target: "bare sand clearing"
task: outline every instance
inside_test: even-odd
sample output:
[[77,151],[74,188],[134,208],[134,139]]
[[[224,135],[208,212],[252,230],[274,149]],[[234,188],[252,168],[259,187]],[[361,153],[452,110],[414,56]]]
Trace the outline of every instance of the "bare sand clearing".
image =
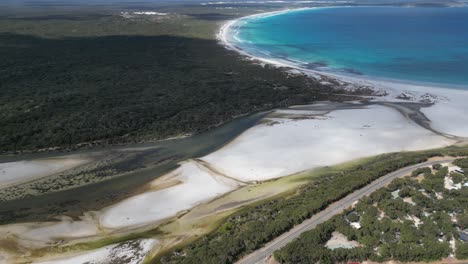
[[[448,146],[456,142],[455,141],[438,135],[419,126],[412,121],[407,119],[394,109],[382,106],[375,105],[359,109],[336,110],[325,115],[321,118],[299,119],[275,118],[273,125],[261,124],[248,130],[228,145],[220,150],[210,154],[202,159],[229,176],[244,181],[251,181],[266,180],[281,177],[305,170],[339,163],[368,156],[391,152],[417,150]],[[292,115],[292,108],[287,114]],[[305,115],[302,110],[299,115]]]
[[69,157],[46,159],[42,159],[27,161],[23,161],[0,163],[0,188],[6,187],[29,181],[53,174],[58,173],[85,163],[89,160],[76,156],[67,156]]
[[109,245],[105,247],[90,251],[85,252],[75,255],[63,257],[55,259],[38,262],[33,262],[36,264],[81,264],[85,263],[92,264],[113,264],[117,263],[136,264],[142,263],[147,254],[155,245],[157,241],[153,239],[140,239],[142,240],[137,240],[125,242],[118,244]]
[[196,205],[238,188],[241,185],[235,181],[216,174],[196,161],[189,161],[182,164],[179,168],[168,174],[156,180],[152,185],[157,185],[159,182],[164,184],[169,181],[181,182],[165,189],[147,192],[134,196],[101,211],[99,222],[101,227],[113,229],[147,224],[161,220],[175,215],[179,212],[189,209]]
[[332,237],[330,239],[324,246],[330,249],[345,248],[349,249],[361,246],[357,241],[349,241],[346,236],[336,231],[332,233]]

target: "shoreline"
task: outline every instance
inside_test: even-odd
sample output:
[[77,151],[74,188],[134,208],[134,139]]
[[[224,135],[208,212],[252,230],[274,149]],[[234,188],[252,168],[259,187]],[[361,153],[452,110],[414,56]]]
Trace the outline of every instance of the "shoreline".
[[[314,74],[319,76],[326,76],[335,79],[340,82],[343,81],[351,83],[360,82],[368,82],[370,83],[372,81],[366,80],[360,80],[362,81],[357,80],[351,81],[353,80],[349,80],[345,77],[339,77],[327,74],[322,72],[316,71],[315,73],[311,73],[309,74]],[[170,187],[178,186],[181,187],[182,185],[176,181],[180,179],[173,179],[173,182],[172,180],[168,186],[167,184],[165,189],[153,190],[150,192],[154,192],[158,191],[161,192],[161,190],[167,190],[168,191],[169,186]],[[390,96],[396,96],[399,94],[397,93],[394,94],[388,94],[378,99],[383,99],[379,101],[385,101],[386,97],[388,100],[388,102],[393,102],[395,101],[393,97]],[[179,212],[174,216],[172,217],[176,217],[182,213],[183,216],[183,212],[188,210],[188,212],[194,208],[203,204],[206,204],[210,202],[210,201],[203,201],[199,203],[201,204],[195,204],[195,206],[190,209],[187,209]],[[436,88],[429,88],[422,86],[421,87],[421,92],[420,90],[421,94],[423,92],[427,93],[431,91],[433,89],[438,89]],[[281,14],[283,12],[290,12],[293,10],[298,10],[296,9],[289,9],[287,10],[271,12],[267,13],[270,14],[274,13],[273,15],[277,14]],[[116,228],[121,228],[120,226],[116,227],[107,227],[104,225],[100,225],[99,223],[98,228],[103,228],[108,230],[112,230],[113,228],[118,229]],[[433,100],[437,100],[437,102],[441,102],[441,103],[445,102],[450,101],[448,98],[444,100],[445,96],[444,94],[444,98],[433,98]],[[388,115],[381,114],[386,118],[381,119],[382,123],[389,123],[389,120]],[[160,177],[155,180],[162,180],[162,177],[164,177],[164,175],[168,175],[175,172],[178,169],[174,169]],[[117,202],[119,203],[112,204],[111,206],[103,208],[99,211],[103,211],[107,208],[116,208],[116,204],[121,204],[121,202]],[[234,138],[230,144],[228,141],[228,143],[220,147],[219,149],[224,149],[235,140],[237,138]],[[127,217],[123,217],[119,220],[122,221],[127,221],[130,219]],[[397,92],[399,88],[393,87],[388,87],[389,90],[393,89]],[[384,85],[393,86],[398,85],[390,82],[389,82],[389,83]],[[134,212],[133,211],[129,216],[133,216],[137,215],[138,217],[138,214]],[[401,101],[397,101],[399,102],[410,102],[407,100],[397,99]],[[399,122],[393,122],[396,124],[400,124],[404,123],[404,122],[400,120]],[[218,198],[226,194],[222,194],[221,196],[213,198],[212,202],[213,201]],[[362,114],[358,115],[354,115],[354,117],[357,117],[361,118]],[[369,116],[375,116],[376,112],[371,113],[373,114],[369,114]],[[216,152],[217,151],[212,151],[207,154],[208,155],[209,155]],[[343,117],[343,120],[350,120],[352,119],[348,118]],[[134,197],[137,195],[133,195],[129,198],[123,199],[126,200]],[[231,26],[238,20],[233,20],[231,25],[229,26]],[[225,34],[227,34],[229,27],[228,27],[224,29],[226,30]],[[303,72],[303,69],[299,68],[295,68],[298,70],[302,72]],[[246,52],[244,52],[245,54],[243,55],[250,57]],[[115,219],[115,215],[112,215],[111,219]],[[462,97],[461,99],[463,103],[465,99],[465,98]],[[236,137],[239,137],[239,135],[245,134],[245,131],[240,134]],[[346,110],[348,115],[349,113],[350,115],[350,110]],[[374,142],[381,142],[381,140],[377,140]],[[462,111],[461,114],[465,113],[467,111]],[[426,146],[433,146],[431,143],[431,145],[427,144]],[[291,68],[291,66],[283,66],[286,67]],[[301,110],[297,109],[296,111],[300,112]],[[357,139],[358,137],[357,133],[355,134]],[[328,121],[322,121],[324,122],[331,123]],[[304,8],[300,10],[306,9],[310,9],[308,8]],[[401,132],[400,128],[399,128],[398,132]],[[263,144],[268,146],[271,144]],[[272,151],[268,151],[269,153],[273,153]],[[359,128],[363,128],[366,126],[363,126]],[[127,212],[126,210],[122,210],[122,211]],[[309,71],[313,72],[315,71],[311,70]],[[375,84],[372,84],[373,88]],[[427,91],[423,91],[422,89],[424,89]],[[309,140],[309,142],[314,142],[310,140]],[[293,122],[298,122],[297,120]],[[347,137],[342,137],[345,138],[349,138]],[[174,185],[170,185],[171,184],[176,184]],[[158,200],[162,200],[160,199],[155,199]],[[403,85],[405,84],[401,84],[399,85]],[[452,94],[452,96],[456,96],[454,95]],[[285,111],[287,110],[283,110],[283,112]],[[312,116],[315,114],[311,114]],[[338,117],[334,117],[335,119]],[[341,126],[342,130],[343,126]],[[369,128],[371,127],[367,127],[365,128]],[[127,208],[131,208],[133,207],[129,207]],[[158,209],[161,207],[157,207]],[[152,222],[152,224],[156,224],[154,223]],[[421,96],[424,95],[423,93]],[[192,171],[189,172],[193,173]],[[282,176],[285,178],[287,177]],[[150,205],[153,206],[153,204]],[[254,16],[256,15],[251,15]],[[313,110],[308,110],[311,111]],[[410,142],[413,143],[415,142]],[[241,167],[243,166],[238,166]],[[236,189],[237,190],[240,188]]]
[[337,87],[347,91],[357,90],[361,88],[367,88],[373,90],[375,94],[371,100],[377,102],[392,102],[423,103],[431,105],[420,110],[430,121],[431,128],[443,134],[460,138],[465,142],[468,138],[468,105],[464,102],[468,101],[468,90],[434,84],[428,85],[429,84],[412,83],[411,81],[382,79],[366,76],[350,76],[323,71],[303,68],[299,66],[280,59],[268,58],[261,57],[251,54],[229,41],[231,27],[243,20],[261,17],[279,15],[287,13],[313,9],[334,8],[335,7],[325,7],[288,9],[251,15],[228,21],[223,24],[218,31],[217,38],[221,45],[230,50],[234,51],[250,60],[284,69],[292,74],[302,74],[321,82],[327,82],[331,80],[337,83]]
[[342,74],[330,71],[323,71],[304,68],[299,65],[293,63],[293,61],[288,59],[268,58],[258,56],[248,52],[229,41],[229,32],[232,26],[242,21],[251,19],[267,17],[308,10],[314,10],[336,8],[351,8],[354,6],[327,6],[323,7],[310,7],[287,9],[261,13],[250,15],[227,21],[221,25],[216,35],[216,39],[226,48],[234,51],[252,60],[257,61],[277,67],[284,67],[299,71],[304,74],[311,76],[309,77],[325,76],[329,78],[333,78],[338,81],[355,82],[366,82],[374,84],[393,85],[413,87],[421,87],[433,89],[458,90],[468,92],[465,88],[468,88],[468,86],[433,83],[427,82],[388,78],[363,75],[362,76]]

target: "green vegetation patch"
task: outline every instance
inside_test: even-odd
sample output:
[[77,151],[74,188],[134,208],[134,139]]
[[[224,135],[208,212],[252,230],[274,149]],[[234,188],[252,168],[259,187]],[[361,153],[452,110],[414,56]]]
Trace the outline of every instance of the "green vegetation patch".
[[[316,180],[299,188],[295,193],[278,198],[269,200],[244,209],[228,218],[217,230],[187,246],[176,250],[158,258],[155,262],[166,263],[231,263],[275,238],[324,208],[333,202],[362,187],[376,179],[386,174],[407,166],[423,162],[434,156],[452,155],[456,156],[468,154],[468,149],[453,147],[440,151],[430,151],[388,154],[365,160],[362,163],[323,175]],[[314,248],[310,245],[309,249]]]
[[213,40],[168,36],[110,36],[49,39],[15,34],[0,34],[0,120],[0,150],[5,151],[40,149],[54,147],[71,147],[84,142],[96,142],[102,144],[120,143],[160,139],[173,136],[200,132],[247,113],[295,104],[304,104],[319,100],[332,99],[330,88],[302,76],[291,76],[282,70],[253,64],[241,59],[235,52],[229,51]]
[[[370,260],[380,262],[392,260],[405,262],[414,261],[432,261],[439,260],[453,254],[459,259],[468,259],[468,247],[466,243],[459,240],[459,233],[468,227],[468,186],[457,190],[444,189],[443,179],[448,176],[448,167],[433,166],[434,172],[427,168],[415,170],[410,177],[395,180],[387,187],[380,189],[369,196],[362,199],[355,208],[347,211],[320,225],[313,230],[303,233],[301,237],[275,253],[275,259],[282,263],[344,263],[348,261],[359,261]],[[344,248],[332,249],[326,247],[326,243],[331,237],[334,230],[343,234],[350,240],[358,241],[361,246],[349,249]],[[357,229],[350,226],[350,222],[359,222],[361,227]],[[424,172],[424,179],[420,182],[414,178]],[[468,159],[456,160],[454,164],[464,164]],[[352,221],[348,215],[358,215]],[[468,176],[464,176],[464,181],[468,180]]]

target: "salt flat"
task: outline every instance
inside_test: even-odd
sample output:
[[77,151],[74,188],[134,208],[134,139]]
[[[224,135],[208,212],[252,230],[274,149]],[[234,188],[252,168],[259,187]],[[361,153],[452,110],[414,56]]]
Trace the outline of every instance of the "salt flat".
[[189,161],[182,164],[179,168],[168,174],[156,180],[153,184],[155,187],[160,184],[165,185],[171,182],[170,187],[159,190],[146,192],[132,197],[102,210],[99,219],[100,226],[111,229],[142,225],[158,221],[175,215],[179,212],[189,209],[198,204],[235,189],[239,186],[238,182],[221,176],[214,173],[207,168],[195,161]]
[[199,204],[236,189],[243,184],[213,172],[205,165],[193,159],[182,163],[179,168],[153,181],[150,185],[149,191],[136,195],[96,212],[88,212],[77,221],[65,216],[59,221],[21,223],[0,226],[0,237],[6,240],[13,240],[25,247],[42,247],[54,242],[96,236],[106,231],[101,229],[121,229],[137,227],[156,223],[161,220],[174,216],[178,213],[191,208]]
[[[324,115],[311,116],[307,119],[274,118],[275,123],[271,124],[262,123],[248,130],[225,147],[202,158],[224,174],[242,181],[261,181],[285,176],[305,170],[339,163],[368,156],[391,152],[428,149],[452,145],[455,141],[433,133],[419,126],[412,121],[407,119],[394,109],[382,106],[374,105],[358,109],[336,110]],[[301,111],[298,113],[303,117],[305,112]],[[292,113],[293,109],[289,109],[288,114]]]
[[76,156],[69,156],[69,157],[46,159],[41,159],[28,161],[28,160],[23,161],[0,163],[0,188],[14,185],[23,182],[32,180],[56,173],[61,172],[87,162],[87,160]]
[[97,228],[92,222],[82,221],[62,221],[57,223],[53,222],[46,222],[41,226],[36,227],[26,231],[20,235],[26,239],[41,241],[43,242],[52,241],[62,238],[75,238],[90,236],[95,235],[99,232]]
[[69,217],[63,217],[58,221],[36,222],[31,222],[3,225],[0,226],[0,241],[11,241],[5,243],[10,243],[14,241],[23,247],[28,248],[38,248],[47,246],[58,241],[67,240],[71,240],[78,238],[88,237],[98,235],[100,232],[93,218],[90,214],[85,214],[80,220],[76,221]]

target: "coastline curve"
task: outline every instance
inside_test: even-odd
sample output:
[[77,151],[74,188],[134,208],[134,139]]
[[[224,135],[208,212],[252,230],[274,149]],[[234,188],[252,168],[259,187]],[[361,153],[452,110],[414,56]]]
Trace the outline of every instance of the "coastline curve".
[[[275,11],[255,14],[224,22],[220,28],[216,36],[218,41],[227,49],[232,50],[245,57],[253,61],[289,70],[293,74],[304,74],[319,81],[323,79],[331,79],[340,84],[341,88],[352,90],[361,87],[372,88],[375,92],[375,96],[372,100],[378,102],[404,102],[427,103],[431,106],[420,109],[421,111],[430,121],[430,126],[433,130],[445,135],[460,138],[464,141],[468,141],[468,107],[465,103],[468,99],[468,86],[458,86],[444,85],[432,83],[415,82],[408,80],[385,78],[366,75],[348,75],[335,72],[304,68],[299,65],[276,58],[267,58],[254,55],[243,49],[230,41],[233,28],[237,26],[241,23],[253,19],[262,18],[303,11],[342,7],[352,7],[350,6],[330,6],[326,7],[313,7],[290,9],[286,9]],[[461,126],[458,124],[467,124]]]

